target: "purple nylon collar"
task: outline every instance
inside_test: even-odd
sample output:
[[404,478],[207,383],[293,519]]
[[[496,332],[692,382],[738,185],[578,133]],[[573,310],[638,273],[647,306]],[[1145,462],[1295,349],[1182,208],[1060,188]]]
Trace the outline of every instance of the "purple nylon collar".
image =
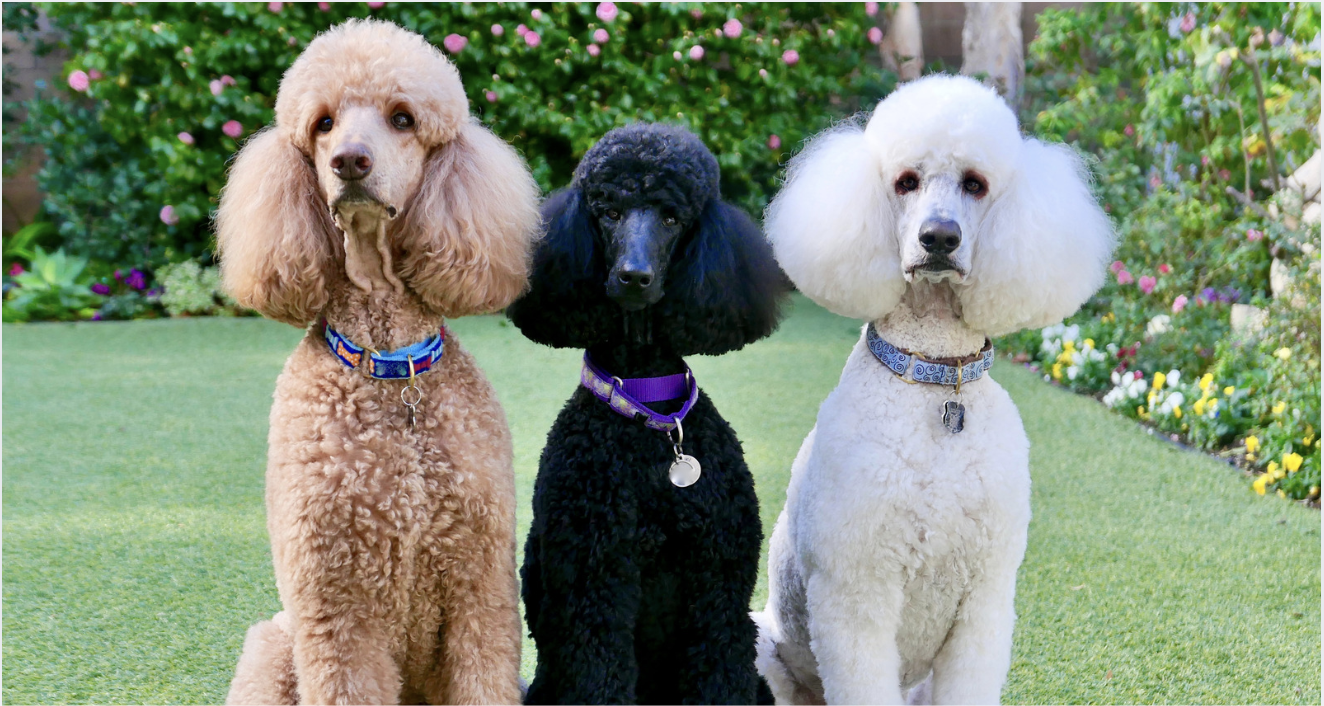
[[[682,421],[697,399],[698,388],[687,365],[685,373],[649,378],[620,379],[610,375],[593,363],[586,350],[581,375],[581,384],[616,412],[631,419],[642,416],[647,428],[668,432],[677,428],[677,419]],[[673,399],[685,396],[688,391],[688,398],[681,409],[673,415],[659,414],[646,407],[644,403]]]

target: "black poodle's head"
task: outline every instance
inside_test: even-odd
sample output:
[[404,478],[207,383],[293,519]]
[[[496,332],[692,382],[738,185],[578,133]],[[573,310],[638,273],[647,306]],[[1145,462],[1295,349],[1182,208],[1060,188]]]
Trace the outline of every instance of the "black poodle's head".
[[507,310],[512,321],[531,339],[557,347],[585,348],[645,337],[680,354],[721,354],[770,334],[778,324],[780,304],[789,286],[760,230],[742,211],[721,201],[719,163],[698,138],[681,127],[640,123],[612,130],[583,156],[570,187],[550,197],[542,209],[548,232],[535,253],[530,291]]

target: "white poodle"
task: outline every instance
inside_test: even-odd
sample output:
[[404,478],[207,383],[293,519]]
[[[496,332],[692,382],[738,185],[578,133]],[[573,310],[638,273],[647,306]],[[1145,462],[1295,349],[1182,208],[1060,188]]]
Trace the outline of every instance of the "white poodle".
[[936,703],[993,703],[999,701],[1011,658],[1016,573],[1024,555],[1030,511],[1028,441],[1012,399],[984,372],[992,361],[990,338],[1056,322],[1075,311],[1101,284],[1114,239],[1109,221],[1091,196],[1086,172],[1073,150],[1021,137],[1014,115],[995,92],[968,78],[935,75],[903,86],[879,104],[865,128],[843,125],[820,136],[791,163],[789,181],[768,209],[766,229],[780,263],[804,294],[836,313],[870,322],[847,360],[839,385],[827,398],[794,463],[785,506],[771,538],[769,602],[755,617],[760,629],[758,666],[781,703],[877,704],[931,699]]

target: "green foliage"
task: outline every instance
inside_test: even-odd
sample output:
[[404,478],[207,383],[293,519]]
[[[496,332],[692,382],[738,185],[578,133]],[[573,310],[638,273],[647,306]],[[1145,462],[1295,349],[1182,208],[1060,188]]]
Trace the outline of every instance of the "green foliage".
[[160,302],[171,316],[192,315],[233,314],[234,301],[222,291],[220,273],[217,267],[203,268],[195,261],[187,261],[182,263],[164,266],[157,270],[156,276],[164,289],[160,297]]
[[4,239],[3,262],[6,269],[13,263],[19,261],[30,262],[40,244],[47,240],[57,231],[53,223],[42,221],[38,221],[26,225]]
[[[313,3],[101,4],[42,4],[53,23],[66,33],[70,56],[65,75],[81,70],[90,77],[85,96],[67,87],[33,102],[28,138],[48,151],[40,185],[53,198],[49,206],[69,249],[117,264],[154,266],[200,257],[210,248],[210,220],[228,161],[247,136],[271,121],[280,76],[317,33],[350,17],[376,16],[418,31],[439,47],[452,33],[467,43],[449,55],[461,72],[474,113],[522,152],[545,191],[566,185],[579,158],[607,130],[636,120],[673,121],[693,128],[719,158],[725,195],[757,215],[775,190],[778,168],[804,139],[838,119],[871,105],[891,88],[895,77],[877,68],[878,56],[866,33],[873,23],[862,3],[828,5],[711,3],[622,5],[610,22],[598,18],[596,3],[508,4],[389,4],[374,11],[361,3],[331,3],[325,11]],[[520,24],[538,34],[536,48],[516,30]],[[222,131],[232,120],[243,126],[237,140]],[[732,19],[741,23],[740,32],[721,30]],[[159,216],[170,205],[178,223]],[[783,60],[786,51],[798,52],[798,61]],[[609,36],[604,43],[593,39],[602,30]]]
[[3,321],[8,322],[20,322],[32,320],[72,320],[91,317],[96,310],[91,306],[99,299],[88,288],[83,276],[88,260],[84,257],[66,255],[62,248],[49,254],[39,246],[34,246],[30,270],[11,274],[13,287],[8,291],[3,308]]
[[[1079,391],[1098,394],[1117,411],[1198,446],[1237,459],[1252,471],[1269,470],[1271,460],[1282,474],[1256,485],[1256,490],[1276,489],[1295,499],[1319,497],[1320,239],[1318,222],[1308,224],[1299,190],[1281,188],[1287,176],[1319,150],[1320,86],[1319,5],[1208,3],[1187,5],[1105,4],[1044,12],[1027,64],[1032,121],[1040,134],[1070,140],[1096,155],[1097,192],[1117,222],[1120,242],[1107,286],[1069,324],[1011,338],[1004,345],[1032,358],[1048,377]],[[1232,305],[1253,305],[1265,314],[1266,326],[1237,336],[1231,332]],[[1290,291],[1272,293],[1270,273],[1275,266],[1295,282]],[[1081,354],[1088,338],[1105,354],[1100,362]],[[1300,455],[1299,469],[1283,473],[1283,457]],[[1269,128],[1267,135],[1259,115],[1262,104]],[[1250,436],[1259,452],[1245,448]]]

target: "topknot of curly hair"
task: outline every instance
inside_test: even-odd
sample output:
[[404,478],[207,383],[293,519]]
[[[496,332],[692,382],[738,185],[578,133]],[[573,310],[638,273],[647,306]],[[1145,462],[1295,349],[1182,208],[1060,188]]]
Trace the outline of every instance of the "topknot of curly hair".
[[591,203],[602,200],[633,201],[669,206],[684,218],[697,216],[709,201],[720,198],[720,171],[715,158],[698,137],[682,127],[657,124],[637,123],[612,130],[586,153],[576,170],[574,184],[583,190]]

